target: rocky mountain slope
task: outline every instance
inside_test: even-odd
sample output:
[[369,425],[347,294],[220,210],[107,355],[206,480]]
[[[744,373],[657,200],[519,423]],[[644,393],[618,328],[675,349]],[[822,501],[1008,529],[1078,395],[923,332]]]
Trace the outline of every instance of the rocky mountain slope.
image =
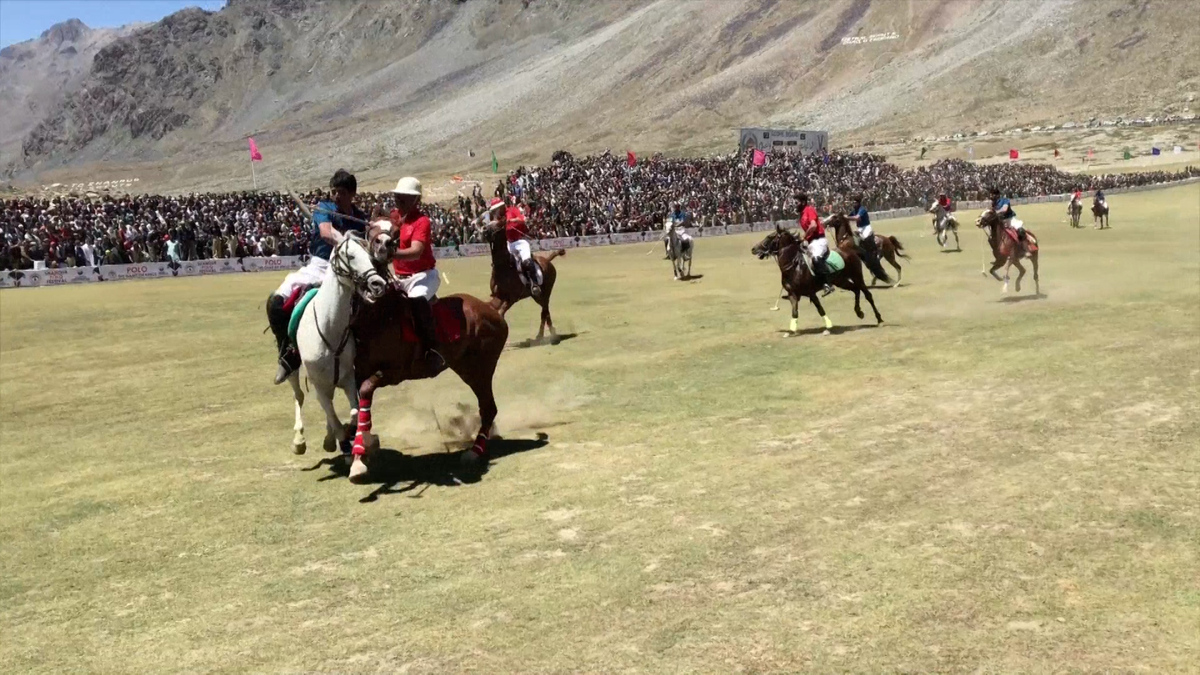
[[506,160],[543,160],[558,146],[580,152],[613,149],[679,152],[729,149],[737,126],[770,124],[830,129],[835,140],[934,134],[1102,115],[1133,115],[1179,110],[1200,82],[1195,3],[1162,0],[588,0],[233,0],[220,13],[186,10],[109,44],[97,52],[90,73],[21,138],[21,156],[1,156],[17,175],[31,176],[58,166],[152,166],[165,188],[230,186],[244,181],[244,136],[254,134],[267,157],[259,179],[274,183],[317,182],[336,165],[383,177],[400,170],[449,171],[485,164],[491,148]]
[[137,30],[141,26],[133,25],[118,29],[91,29],[78,20],[73,19],[53,26],[36,39],[0,49],[0,118],[0,162],[20,156],[22,141],[41,120],[56,113],[68,93],[76,91],[90,72],[93,57],[108,44]]

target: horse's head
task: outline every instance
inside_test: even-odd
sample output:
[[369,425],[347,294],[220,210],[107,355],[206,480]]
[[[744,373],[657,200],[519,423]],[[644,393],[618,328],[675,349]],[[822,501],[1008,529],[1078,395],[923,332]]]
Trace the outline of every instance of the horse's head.
[[987,209],[980,214],[976,221],[976,226],[982,229],[990,229],[994,227],[998,218],[997,214],[991,209]]
[[368,228],[366,234],[367,249],[370,255],[377,265],[386,265],[391,259],[398,246],[398,234],[394,225],[389,219],[379,219],[373,221]]
[[335,247],[331,256],[330,264],[339,282],[355,289],[367,303],[372,303],[379,299],[387,291],[387,282],[376,266],[376,261],[368,250],[365,240],[355,233],[347,233],[342,242]]
[[770,233],[761,241],[751,249],[751,253],[761,260],[765,259],[770,256],[778,255],[781,250],[791,243],[794,243],[795,239],[787,230],[777,226],[775,231]]

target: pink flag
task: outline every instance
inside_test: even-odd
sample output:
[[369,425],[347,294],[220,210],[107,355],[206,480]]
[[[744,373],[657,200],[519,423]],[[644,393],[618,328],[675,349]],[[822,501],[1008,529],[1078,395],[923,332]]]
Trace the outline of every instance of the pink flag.
[[764,166],[766,159],[766,155],[762,150],[756,149],[753,152],[753,156],[752,161],[754,166]]
[[263,158],[253,138],[248,138],[249,143],[250,155],[252,161],[262,161]]

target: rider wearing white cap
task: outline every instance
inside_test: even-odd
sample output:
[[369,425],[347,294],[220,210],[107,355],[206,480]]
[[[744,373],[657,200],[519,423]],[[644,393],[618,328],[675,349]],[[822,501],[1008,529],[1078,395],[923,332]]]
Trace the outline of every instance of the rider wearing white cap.
[[400,287],[411,301],[414,323],[423,347],[428,364],[435,372],[444,368],[444,360],[437,351],[437,336],[431,304],[440,285],[440,280],[433,251],[430,220],[420,209],[422,190],[419,180],[413,177],[403,177],[398,182],[396,188],[392,190],[395,207],[390,214],[390,219],[396,230],[397,249],[392,255],[393,268]]

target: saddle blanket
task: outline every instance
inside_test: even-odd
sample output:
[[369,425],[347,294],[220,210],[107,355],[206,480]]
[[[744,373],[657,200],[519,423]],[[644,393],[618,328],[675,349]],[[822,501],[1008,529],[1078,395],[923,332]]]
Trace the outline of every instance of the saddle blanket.
[[[465,328],[465,318],[462,299],[458,297],[449,297],[444,299],[435,299],[432,305],[432,310],[438,342],[442,344],[446,344],[458,341],[463,335]],[[405,342],[418,343],[419,339],[410,313],[406,318],[402,328],[402,335]]]

